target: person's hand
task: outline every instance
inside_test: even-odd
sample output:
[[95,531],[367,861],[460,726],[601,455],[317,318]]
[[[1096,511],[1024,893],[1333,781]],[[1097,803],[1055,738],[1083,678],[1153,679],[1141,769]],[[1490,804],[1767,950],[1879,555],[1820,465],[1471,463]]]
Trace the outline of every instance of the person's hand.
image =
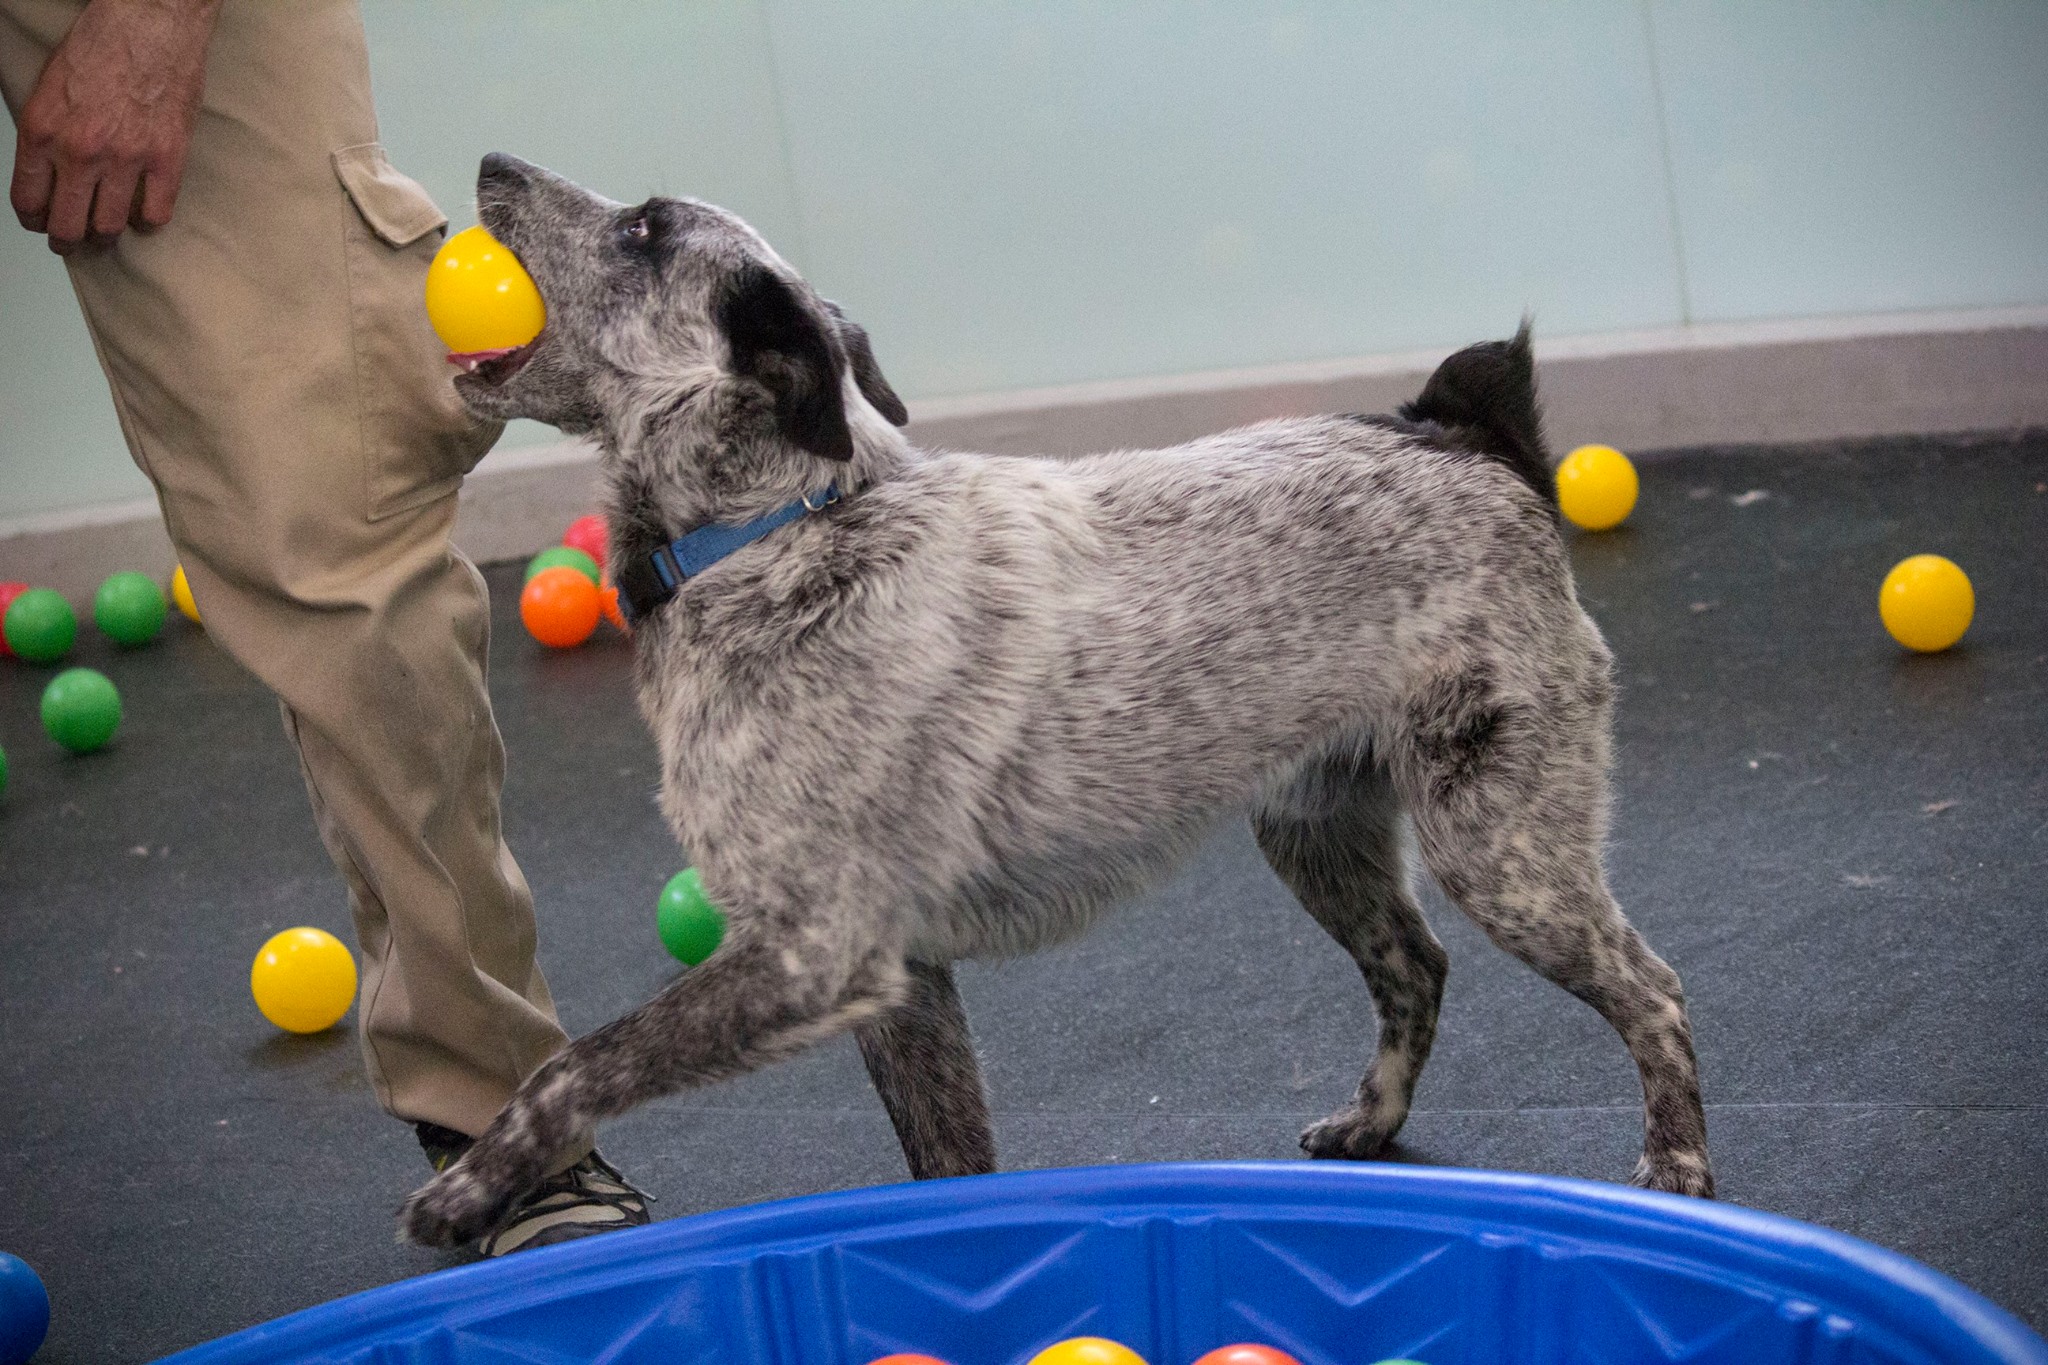
[[91,0],[53,53],[17,120],[17,148],[10,198],[21,224],[32,232],[47,233],[51,250],[66,255],[92,236],[112,238],[131,225],[146,232],[169,223],[202,93],[206,51],[221,0]]

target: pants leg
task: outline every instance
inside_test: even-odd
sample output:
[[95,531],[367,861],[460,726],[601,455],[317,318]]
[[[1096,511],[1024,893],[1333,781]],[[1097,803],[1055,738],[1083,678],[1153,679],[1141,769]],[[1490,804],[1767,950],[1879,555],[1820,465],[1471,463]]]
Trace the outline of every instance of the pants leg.
[[[449,543],[460,478],[497,436],[462,412],[419,300],[445,221],[421,188],[392,171],[377,145],[364,38],[355,0],[226,0],[209,53],[204,103],[171,226],[75,253],[67,263],[134,458],[151,480],[212,637],[280,696],[324,842],[348,884],[363,962],[359,1015],[366,1066],[380,1104],[395,1115],[479,1134],[522,1079],[565,1042],[536,958],[531,895],[500,834],[503,751],[485,689],[488,601],[480,575]],[[0,0],[0,88],[17,111],[83,0]]]

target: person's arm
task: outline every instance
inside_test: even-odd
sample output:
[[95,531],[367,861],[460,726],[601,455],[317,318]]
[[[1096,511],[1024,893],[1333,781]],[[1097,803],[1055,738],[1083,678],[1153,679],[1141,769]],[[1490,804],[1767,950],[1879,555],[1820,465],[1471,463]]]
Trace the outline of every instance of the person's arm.
[[206,52],[221,0],[91,0],[53,53],[18,118],[16,156],[10,198],[21,224],[30,231],[47,234],[52,250],[65,255],[91,236],[111,238],[128,226],[147,231],[169,223],[203,90]]

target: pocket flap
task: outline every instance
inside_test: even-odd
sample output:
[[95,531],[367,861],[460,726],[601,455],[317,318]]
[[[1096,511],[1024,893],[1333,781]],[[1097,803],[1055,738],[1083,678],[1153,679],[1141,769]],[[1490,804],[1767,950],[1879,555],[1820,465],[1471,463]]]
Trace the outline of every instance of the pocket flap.
[[449,222],[424,187],[392,166],[381,144],[371,143],[337,150],[332,158],[336,173],[363,218],[380,239],[394,247],[406,247]]

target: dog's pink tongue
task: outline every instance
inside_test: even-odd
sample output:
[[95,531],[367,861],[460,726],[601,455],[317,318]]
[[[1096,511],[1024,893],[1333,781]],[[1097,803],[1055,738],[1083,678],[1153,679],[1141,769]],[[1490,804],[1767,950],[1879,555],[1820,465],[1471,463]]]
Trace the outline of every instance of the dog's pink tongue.
[[518,348],[514,347],[501,348],[462,353],[448,353],[448,360],[467,372],[472,372],[481,364],[510,354]]

